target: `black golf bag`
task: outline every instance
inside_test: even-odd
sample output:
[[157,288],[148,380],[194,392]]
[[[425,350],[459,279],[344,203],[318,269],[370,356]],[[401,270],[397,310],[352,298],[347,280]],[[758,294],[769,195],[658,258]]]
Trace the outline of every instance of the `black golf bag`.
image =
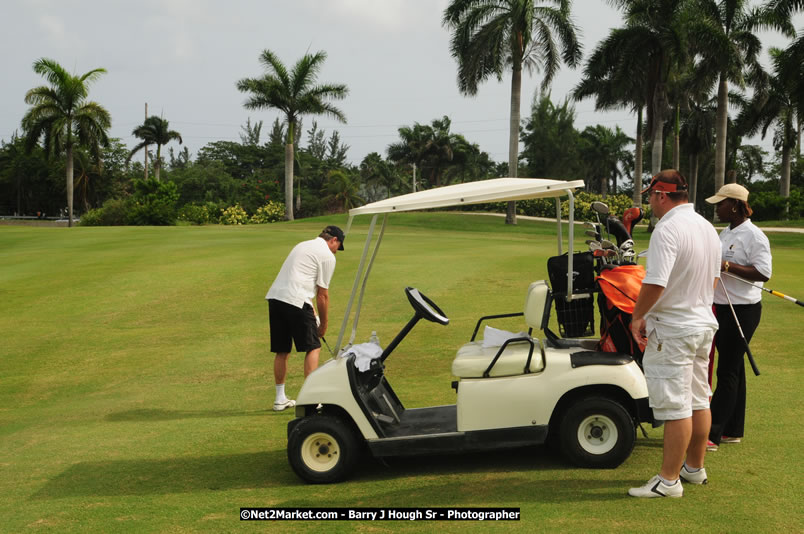
[[571,300],[567,300],[567,282],[568,254],[549,258],[547,264],[559,328],[560,335],[565,338],[571,338],[584,337],[593,335],[595,330],[594,317],[594,302],[592,294],[595,290],[594,267],[594,258],[591,252],[579,252],[573,254],[573,295],[588,294],[588,296]]

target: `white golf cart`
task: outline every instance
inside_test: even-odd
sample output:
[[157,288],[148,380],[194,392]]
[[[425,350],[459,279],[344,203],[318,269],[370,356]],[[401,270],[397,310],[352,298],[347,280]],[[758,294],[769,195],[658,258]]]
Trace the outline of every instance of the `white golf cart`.
[[[359,362],[360,346],[353,346],[364,291],[390,213],[471,204],[547,197],[556,199],[558,254],[562,256],[561,196],[569,201],[568,249],[572,251],[574,189],[584,187],[581,180],[569,182],[541,179],[502,178],[439,188],[396,197],[350,210],[347,235],[355,215],[373,215],[335,349],[335,356],[307,377],[296,400],[296,418],[288,424],[288,457],[293,470],[308,483],[328,483],[346,479],[365,450],[375,457],[440,454],[539,445],[551,440],[576,466],[613,469],[627,459],[634,448],[637,424],[653,421],[644,374],[630,355],[596,352],[596,339],[560,338],[547,327],[553,296],[546,281],[523,281],[524,307],[516,313],[480,318],[470,341],[458,348],[451,367],[458,401],[453,405],[406,409],[384,375],[384,363],[421,318],[446,326],[449,321],[445,313],[419,290],[409,287],[405,291],[414,315],[385,349],[376,348],[375,358]],[[530,329],[528,335],[510,338],[494,347],[475,339],[482,321],[521,315]],[[565,304],[577,299],[592,299],[591,293],[574,291],[573,253],[564,256],[567,267],[561,299]],[[378,215],[385,216],[367,264]],[[342,346],[349,321],[354,316],[349,342]]]

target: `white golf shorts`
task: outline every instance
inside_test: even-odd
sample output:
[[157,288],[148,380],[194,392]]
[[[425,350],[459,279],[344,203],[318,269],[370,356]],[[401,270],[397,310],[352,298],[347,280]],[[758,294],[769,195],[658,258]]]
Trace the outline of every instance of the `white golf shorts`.
[[676,420],[691,417],[693,411],[708,409],[711,390],[708,381],[708,371],[709,355],[714,334],[713,330],[707,328],[688,336],[665,339],[659,338],[655,331],[649,335],[646,349],[644,353],[643,366],[647,384],[650,405],[657,420]]

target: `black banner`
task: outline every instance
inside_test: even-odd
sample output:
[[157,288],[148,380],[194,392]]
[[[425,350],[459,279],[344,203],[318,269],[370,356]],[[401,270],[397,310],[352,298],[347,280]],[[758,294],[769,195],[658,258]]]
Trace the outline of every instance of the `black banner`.
[[240,509],[240,518],[244,521],[283,521],[287,520],[310,521],[334,520],[373,521],[419,521],[424,520],[447,521],[520,521],[520,508],[390,508],[386,507],[376,508],[287,508],[245,507]]

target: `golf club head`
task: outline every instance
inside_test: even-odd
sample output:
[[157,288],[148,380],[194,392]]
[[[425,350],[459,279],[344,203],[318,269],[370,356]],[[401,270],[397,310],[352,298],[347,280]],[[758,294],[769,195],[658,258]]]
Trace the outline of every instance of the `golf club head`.
[[601,237],[599,232],[591,231],[593,230],[586,230],[584,234],[598,241],[599,241]]
[[637,254],[637,256],[638,258],[647,257],[648,253],[648,249],[645,249]]
[[596,212],[602,215],[609,215],[609,208],[604,202],[596,201],[591,204],[591,208]]
[[600,242],[596,241],[591,241],[587,243],[591,251],[593,251],[602,250],[603,248]]
[[603,249],[617,249],[617,248],[614,244],[614,243],[606,239],[603,239],[599,241]]
[[635,245],[633,239],[628,239],[619,245],[620,250],[627,250],[632,249]]

